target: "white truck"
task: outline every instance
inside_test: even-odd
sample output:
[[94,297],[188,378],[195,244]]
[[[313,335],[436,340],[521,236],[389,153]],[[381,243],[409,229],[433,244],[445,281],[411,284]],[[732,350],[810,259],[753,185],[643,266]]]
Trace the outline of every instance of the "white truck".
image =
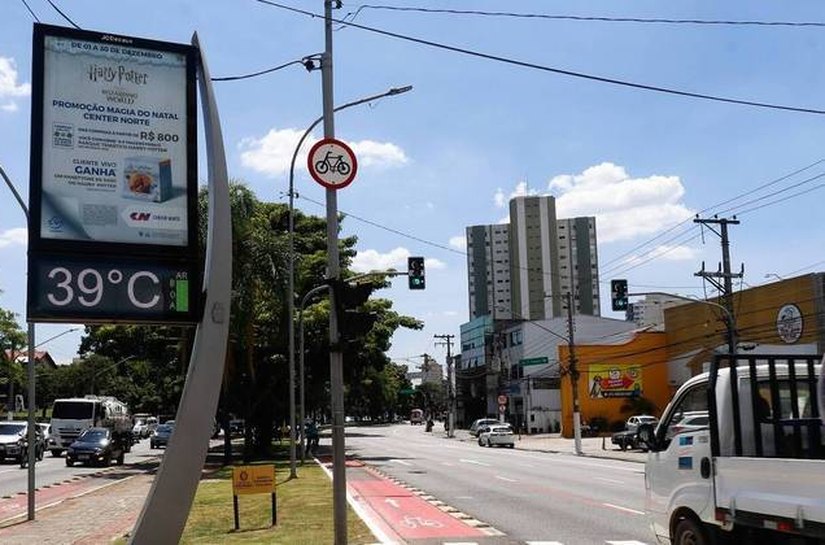
[[[784,545],[824,545],[825,541],[825,425],[822,411],[825,393],[825,371],[816,356],[736,355],[734,365],[729,365],[730,356],[717,356],[708,372],[690,379],[677,392],[663,414],[658,427],[646,426],[639,429],[640,438],[650,450],[645,468],[646,510],[659,543],[679,545],[745,544]],[[687,425],[688,419],[696,423],[696,414],[709,415],[709,425]]]
[[102,396],[86,395],[85,397],[58,399],[54,401],[52,411],[50,433],[48,448],[54,457],[59,457],[77,438],[83,430],[92,427],[106,427],[111,429],[113,433],[120,434],[129,447],[132,443],[132,424],[127,405],[110,396]]

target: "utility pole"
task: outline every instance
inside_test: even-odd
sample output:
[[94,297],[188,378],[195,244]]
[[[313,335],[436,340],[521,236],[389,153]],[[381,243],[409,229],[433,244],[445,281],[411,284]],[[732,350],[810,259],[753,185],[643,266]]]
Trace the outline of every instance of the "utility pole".
[[[705,226],[720,237],[722,249],[722,268],[716,272],[705,271],[704,262],[701,271],[693,274],[702,277],[714,285],[721,294],[720,298],[724,307],[728,311],[726,315],[728,322],[727,327],[728,333],[727,337],[729,352],[733,356],[736,352],[737,341],[733,297],[732,278],[743,278],[743,265],[739,273],[731,273],[730,266],[730,256],[728,232],[728,225],[736,225],[740,223],[735,216],[731,219],[717,217],[706,219],[702,219],[697,216],[693,221]],[[719,225],[718,231],[712,226]],[[721,277],[722,282],[718,281]]]
[[[335,299],[339,296],[334,290],[330,290],[330,310],[329,325],[331,402],[332,422],[334,545],[347,545],[347,518],[343,379],[343,356],[341,351]],[[324,138],[334,138],[333,55],[333,35],[332,12],[333,7],[340,8],[341,4],[340,0],[324,0],[325,20],[325,50],[321,60],[322,81]],[[337,196],[336,189],[326,188],[327,252],[328,256],[327,271],[327,278],[335,284],[340,277],[339,264]]]
[[569,372],[571,380],[573,411],[574,441],[576,454],[581,456],[581,421],[578,384],[579,373],[575,353],[573,310],[573,294],[569,292],[566,295],[567,304],[568,322]]
[[455,391],[453,373],[453,362],[451,352],[453,341],[456,335],[444,334],[442,335],[433,335],[437,339],[442,339],[442,342],[436,342],[435,346],[446,346],[447,350],[447,370],[448,392],[448,417],[447,421],[448,429],[448,437],[454,437],[455,415]]

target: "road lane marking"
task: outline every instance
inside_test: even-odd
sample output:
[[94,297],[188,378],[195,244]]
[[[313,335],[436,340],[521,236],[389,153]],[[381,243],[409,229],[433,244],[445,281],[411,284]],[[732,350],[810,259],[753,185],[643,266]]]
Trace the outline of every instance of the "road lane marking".
[[633,509],[608,503],[603,503],[604,506],[623,511],[635,514],[641,515],[645,515],[645,512],[640,511]]
[[501,476],[497,475],[496,474],[495,478],[503,481],[510,482],[514,483],[517,482],[516,480]]
[[411,466],[414,465],[406,461],[398,459],[391,459],[388,461],[400,464],[406,466]]
[[487,467],[491,467],[491,464],[489,464],[475,460],[467,459],[459,459],[460,462],[468,463]]
[[563,543],[556,541],[528,541],[527,540],[526,545],[564,545]]
[[600,480],[606,482],[617,484],[625,484],[625,482],[623,481],[601,477],[594,477],[598,480]]
[[398,501],[392,498],[387,498],[386,497],[385,502],[391,505],[396,509],[400,509],[400,505]]
[[605,541],[606,545],[648,545],[644,542],[642,542],[634,540],[625,540],[623,541]]
[[453,463],[447,462],[442,462],[442,465],[449,467],[453,467],[454,465]]
[[456,496],[456,499],[471,500],[473,499],[473,496]]

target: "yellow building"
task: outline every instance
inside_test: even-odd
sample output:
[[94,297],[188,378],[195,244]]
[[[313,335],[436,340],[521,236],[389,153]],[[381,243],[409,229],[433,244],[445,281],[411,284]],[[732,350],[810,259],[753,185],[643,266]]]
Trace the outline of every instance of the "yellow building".
[[[751,354],[806,354],[821,355],[825,346],[825,308],[823,304],[823,290],[825,286],[825,274],[814,273],[735,292],[732,297],[738,351]],[[667,337],[668,369],[668,380],[672,390],[691,377],[706,370],[715,352],[728,352],[727,329],[724,312],[714,306],[700,303],[688,303],[665,310],[665,329]],[[717,299],[712,299],[713,303],[722,303]]]
[[[629,342],[622,344],[576,345],[575,352],[579,377],[577,388],[582,419],[587,423],[599,418],[609,423],[623,422],[631,415],[625,408],[633,398],[641,396],[652,402],[657,410],[653,412],[658,416],[669,401],[671,396],[667,378],[667,342],[665,332],[639,332]],[[572,389],[569,374],[564,374],[561,383],[562,418],[562,435],[569,438],[573,436],[573,408]],[[569,362],[569,346],[559,345],[559,361]]]

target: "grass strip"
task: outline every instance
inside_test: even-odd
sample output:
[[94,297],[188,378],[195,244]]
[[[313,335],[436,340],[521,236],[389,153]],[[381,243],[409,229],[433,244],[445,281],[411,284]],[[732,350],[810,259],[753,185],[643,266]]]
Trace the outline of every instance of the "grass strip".
[[[293,545],[331,544],[334,540],[334,532],[331,482],[320,467],[312,462],[298,469],[299,478],[289,480],[289,461],[278,460],[273,462],[255,462],[260,463],[274,463],[276,467],[277,499],[277,526],[271,527],[271,500],[269,494],[239,495],[240,530],[234,530],[232,499],[232,466],[225,467],[200,482],[181,541],[182,544],[208,544],[259,543]],[[354,544],[374,543],[375,539],[366,526],[352,510],[348,508],[348,542]]]

